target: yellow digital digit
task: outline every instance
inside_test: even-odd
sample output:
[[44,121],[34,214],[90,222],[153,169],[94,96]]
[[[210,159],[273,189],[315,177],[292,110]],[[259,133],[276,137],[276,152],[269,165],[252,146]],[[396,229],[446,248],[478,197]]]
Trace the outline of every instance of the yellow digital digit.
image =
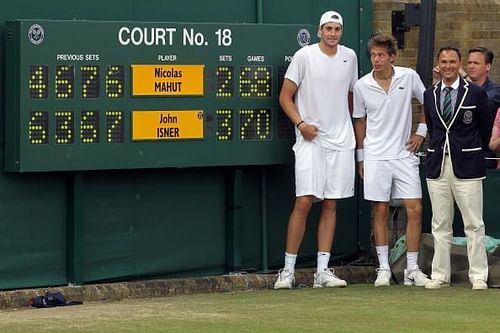
[[30,118],[28,128],[29,142],[32,144],[48,144],[48,112],[42,111],[36,111],[30,113]]
[[99,66],[81,66],[81,78],[82,94],[82,98],[98,98],[99,96],[100,85],[99,84],[100,77],[99,72]]
[[123,111],[106,111],[106,143],[119,143],[123,142],[124,138],[124,133],[123,135],[124,130]]
[[48,98],[48,66],[42,65],[31,65],[30,68],[30,72],[29,87],[30,97],[36,99],[44,99]]
[[257,97],[271,97],[271,67],[260,66],[255,69],[254,73],[254,79],[252,85],[252,90]]
[[260,109],[257,113],[256,130],[256,134],[258,138],[258,139],[263,140],[269,139],[270,133],[271,119],[270,114],[270,110],[266,109]]
[[68,144],[74,142],[73,129],[74,125],[73,116],[73,112],[67,111],[56,111],[55,114],[56,131],[55,135],[55,139],[57,144]]
[[109,98],[120,98],[124,96],[124,67],[121,65],[112,65],[107,67],[106,76],[106,96]]
[[232,109],[220,109],[216,110],[217,122],[217,127],[216,134],[217,140],[221,141],[225,141],[232,140],[232,130],[233,124]]
[[268,66],[244,66],[240,68],[240,97],[272,97],[272,68]]
[[233,97],[233,67],[227,66],[220,66],[217,68],[216,75],[217,80],[216,95],[218,97]]
[[74,80],[74,66],[62,65],[56,67],[55,82],[55,94],[56,98],[60,99],[73,98],[74,94],[73,92]]
[[81,115],[80,130],[81,143],[99,143],[99,111],[82,111]]

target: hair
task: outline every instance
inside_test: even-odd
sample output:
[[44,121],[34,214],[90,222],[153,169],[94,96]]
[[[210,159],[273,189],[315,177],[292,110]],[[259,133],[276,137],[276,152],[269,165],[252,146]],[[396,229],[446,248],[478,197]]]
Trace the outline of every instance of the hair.
[[439,59],[440,54],[445,51],[455,51],[457,54],[460,61],[461,59],[461,55],[460,50],[456,47],[448,45],[447,45],[440,48],[437,54],[437,58]]
[[370,52],[373,47],[378,47],[385,48],[389,55],[396,55],[397,51],[397,43],[396,39],[392,36],[384,33],[379,32],[374,34],[373,34],[371,38],[368,42],[368,52]]
[[492,51],[485,47],[475,47],[468,50],[469,55],[472,53],[477,52],[482,53],[484,57],[485,63],[486,64],[493,64],[494,54]]

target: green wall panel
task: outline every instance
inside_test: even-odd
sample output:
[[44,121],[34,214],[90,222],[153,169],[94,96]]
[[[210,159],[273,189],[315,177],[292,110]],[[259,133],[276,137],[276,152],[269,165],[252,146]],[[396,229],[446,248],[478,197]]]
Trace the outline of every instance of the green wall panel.
[[[265,207],[262,206],[262,170],[261,166],[243,167],[224,167],[114,171],[88,171],[76,174],[69,172],[29,174],[11,174],[0,171],[0,231],[3,240],[0,244],[0,289],[62,285],[73,281],[69,276],[73,268],[67,262],[78,264],[76,281],[86,282],[157,276],[190,276],[202,274],[218,274],[238,268],[262,269],[263,245],[267,245],[267,257],[270,268],[282,266],[287,224],[294,200],[293,164],[269,166],[265,168]],[[75,19],[119,21],[266,23],[317,24],[320,14],[327,9],[339,9],[347,23],[343,42],[360,52],[371,29],[371,1],[329,1],[323,0],[301,1],[294,0],[232,1],[228,0],[202,1],[123,0],[51,1],[20,0],[0,2],[0,36],[5,37],[5,20],[26,19],[70,20]],[[360,243],[366,243],[366,227],[370,220],[359,198],[339,203],[339,223],[333,255],[355,254]],[[318,205],[314,207],[301,251],[301,262],[315,260]],[[0,100],[5,101],[5,45],[2,41],[0,48]],[[0,162],[4,162],[4,126],[0,126]],[[262,212],[267,213],[267,239],[262,239]],[[369,63],[360,55],[361,73]],[[0,109],[0,119],[4,124],[5,110],[3,103]],[[76,194],[70,196],[74,178]],[[75,258],[68,258],[74,248]],[[75,243],[69,245],[67,240],[73,238]],[[76,219],[70,216],[75,208]],[[74,229],[74,233],[68,238],[67,233]],[[360,208],[363,216],[357,220]]]
[[23,177],[3,174],[0,178],[0,289],[7,289],[38,285],[54,285],[66,283],[66,178],[53,174],[46,174],[44,178],[27,175]]

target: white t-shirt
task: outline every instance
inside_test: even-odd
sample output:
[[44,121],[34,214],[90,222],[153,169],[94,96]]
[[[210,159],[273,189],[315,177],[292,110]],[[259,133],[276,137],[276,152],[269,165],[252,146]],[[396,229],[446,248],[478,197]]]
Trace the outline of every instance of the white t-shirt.
[[[301,48],[296,52],[284,76],[295,83],[298,87],[295,97],[295,103],[302,120],[319,128],[319,132],[316,139],[324,148],[341,151],[354,149],[355,145],[354,134],[348,106],[348,92],[352,90],[358,76],[356,53],[351,49],[338,44],[336,56],[328,56],[321,51],[318,43]],[[296,136],[297,142],[303,140],[301,133],[296,128]]]
[[394,67],[394,74],[388,93],[373,79],[373,71],[365,75],[354,86],[354,105],[353,118],[367,117],[366,124],[366,136],[364,140],[364,155],[366,160],[384,160],[399,159],[410,156],[411,152],[406,149],[406,144],[411,135],[412,125],[412,97],[416,98],[422,105],[425,88],[417,73],[413,69],[402,67]]

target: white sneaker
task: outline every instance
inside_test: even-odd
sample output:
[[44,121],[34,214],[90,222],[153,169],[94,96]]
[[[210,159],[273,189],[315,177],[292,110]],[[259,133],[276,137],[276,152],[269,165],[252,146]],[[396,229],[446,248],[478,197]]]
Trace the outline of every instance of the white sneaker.
[[378,268],[376,269],[377,275],[377,277],[374,283],[374,286],[377,287],[390,286],[390,280],[392,276],[392,273],[390,269],[384,269]]
[[435,279],[433,279],[426,283],[425,288],[428,289],[439,289],[445,287],[449,287],[449,282],[446,282],[441,280]]
[[487,290],[488,288],[488,286],[486,282],[482,280],[474,280],[472,284],[472,289],[475,290]]
[[282,269],[278,271],[277,278],[275,282],[274,287],[275,290],[280,289],[292,289],[295,281],[294,273],[291,272],[287,269]]
[[323,271],[324,272],[316,273],[314,275],[314,281],[313,288],[332,287],[344,287],[348,286],[346,281],[341,279],[336,276],[333,269],[328,269],[328,268]]
[[426,273],[425,275],[418,267],[415,269],[410,271],[404,270],[404,285],[407,286],[411,286],[424,287],[431,280],[427,277]]

